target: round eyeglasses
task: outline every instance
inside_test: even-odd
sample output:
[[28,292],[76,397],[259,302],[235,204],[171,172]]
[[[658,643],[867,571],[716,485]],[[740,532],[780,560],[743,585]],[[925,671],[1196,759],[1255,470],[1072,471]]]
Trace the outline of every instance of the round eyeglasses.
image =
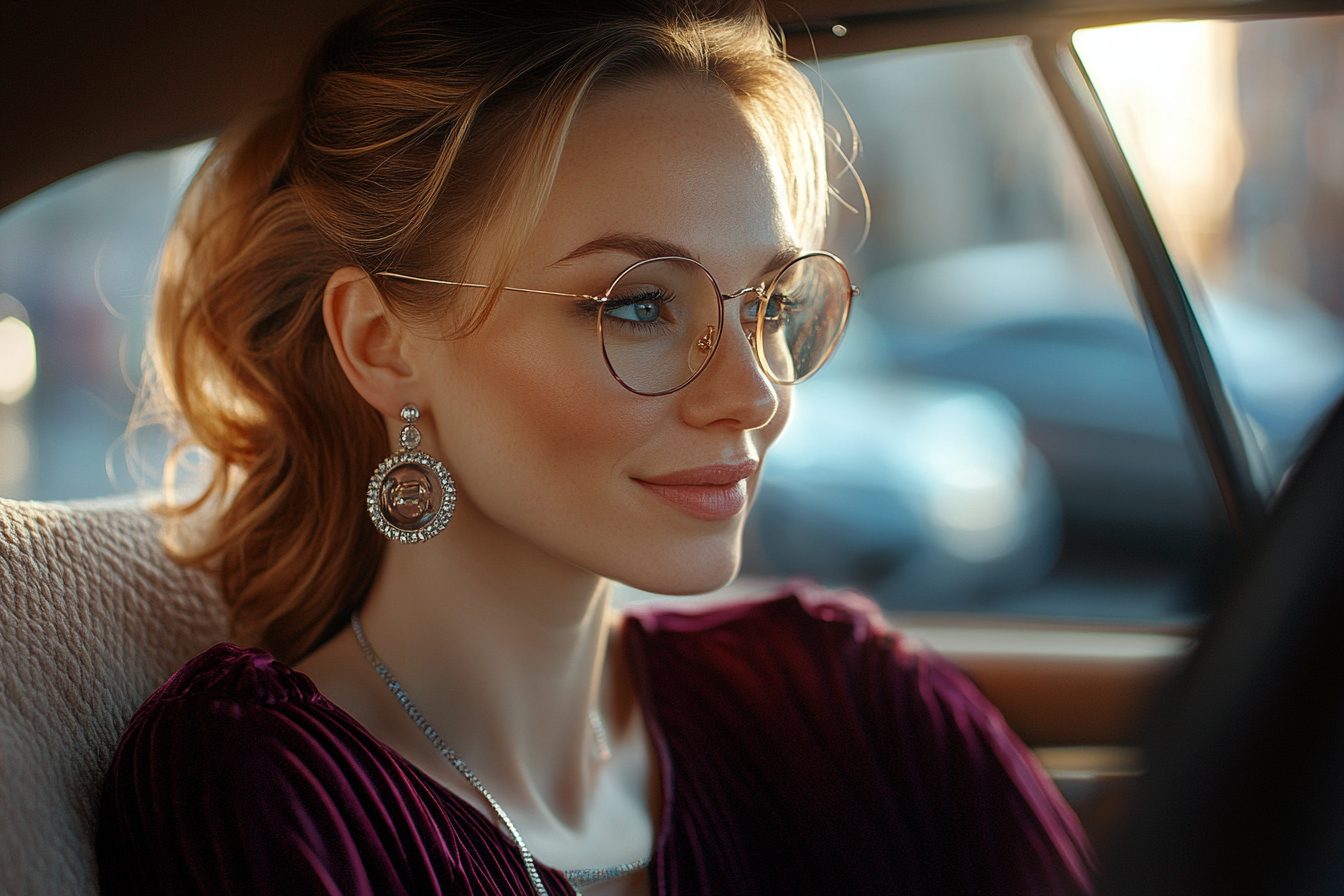
[[[703,371],[715,353],[723,331],[724,305],[728,300],[741,299],[739,315],[760,368],[772,382],[782,385],[797,384],[815,373],[832,354],[845,329],[853,297],[860,293],[840,259],[828,252],[816,251],[803,254],[784,266],[768,285],[747,287],[733,294],[724,294],[708,270],[697,261],[682,257],[658,257],[635,262],[619,274],[604,294],[596,296],[503,286],[508,291],[586,299],[598,305],[598,337],[607,367],[618,382],[628,390],[647,397],[665,395],[685,387]],[[432,279],[384,271],[374,276],[441,285],[487,289],[489,285]]]

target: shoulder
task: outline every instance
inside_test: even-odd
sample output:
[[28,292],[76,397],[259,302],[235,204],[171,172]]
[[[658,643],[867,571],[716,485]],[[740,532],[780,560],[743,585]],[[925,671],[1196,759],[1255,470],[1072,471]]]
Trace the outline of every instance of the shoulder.
[[162,712],[161,708],[176,701],[200,700],[261,706],[288,703],[312,704],[327,710],[332,708],[307,677],[283,664],[262,649],[241,647],[228,643],[219,643],[206,650],[181,667],[143,704],[136,716]]
[[744,730],[777,730],[788,716],[807,729],[820,724],[831,741],[825,749],[852,750],[878,743],[899,747],[906,769],[918,765],[930,772],[961,763],[962,771],[1009,766],[1018,777],[1040,778],[1039,769],[998,711],[962,672],[921,642],[892,629],[872,600],[853,592],[828,590],[809,582],[789,582],[775,593],[756,600],[681,609],[662,603],[628,610],[625,634],[633,668],[656,713],[664,716],[712,702],[731,707],[734,718],[748,720]]
[[[276,749],[297,756],[316,754],[345,727],[342,713],[321,695],[307,677],[293,670],[264,651],[222,643],[208,649],[181,667],[140,706],[122,734],[108,778],[114,780],[118,771],[133,763],[145,763],[155,778],[169,776],[177,764],[197,766],[210,760],[217,774],[225,771],[216,760],[227,756],[230,765],[260,760]],[[323,731],[324,737],[312,737],[313,731]]]
[[660,602],[627,609],[625,633],[637,663],[666,672],[687,665],[703,670],[716,667],[740,680],[741,675],[824,678],[834,687],[856,678],[872,677],[875,664],[910,680],[924,679],[937,691],[962,692],[968,685],[963,676],[916,640],[905,637],[886,622],[879,608],[868,598],[853,591],[832,591],[806,581],[791,581],[770,595],[724,604],[683,604]]
[[[379,746],[355,721],[325,698],[307,676],[288,667],[263,650],[222,643],[209,648],[179,669],[145,701],[132,717],[119,742],[108,777],[108,787],[121,783],[119,773],[134,770],[130,781],[139,787],[151,782],[199,788],[225,781],[231,776],[245,777],[252,791],[300,767],[307,769],[328,763],[354,743],[376,752]],[[180,775],[184,769],[210,771],[209,781]]]
[[787,583],[771,593],[728,602],[704,602],[693,598],[661,600],[633,605],[625,609],[626,628],[643,642],[696,643],[705,638],[721,639],[737,632],[761,632],[765,630],[789,630],[801,635],[821,635],[827,624],[835,624],[861,635],[874,628],[886,630],[880,611],[870,599],[851,591],[832,591],[802,580]]
[[[910,872],[925,890],[968,892],[1085,892],[1091,854],[1076,820],[1031,754],[969,679],[939,655],[889,626],[875,603],[853,592],[832,592],[810,583],[790,583],[776,593],[754,601],[679,609],[670,603],[634,608],[627,613],[628,648],[647,710],[681,768],[682,797],[708,802],[741,791],[725,814],[780,818],[800,812],[795,830],[868,832],[880,843],[904,845],[889,867],[869,868],[878,878],[895,880]],[[834,855],[850,855],[854,846],[841,837],[828,842]],[[894,854],[865,848],[861,864]]]
[[198,767],[208,762],[216,775],[226,775],[229,767],[246,767],[271,762],[278,753],[292,762],[318,761],[336,742],[357,736],[358,725],[322,696],[310,679],[282,663],[263,650],[222,643],[209,648],[179,669],[145,701],[132,717],[118,745],[109,778],[132,762],[146,763],[155,778],[170,776],[179,765]]
[[104,808],[134,808],[135,812],[157,811],[163,802],[220,799],[217,807],[237,802],[239,798],[260,799],[271,791],[283,791],[284,800],[293,800],[300,783],[331,776],[336,770],[329,768],[349,744],[360,740],[359,725],[325,699],[307,677],[287,667],[266,652],[223,643],[215,645],[185,664],[146,700],[131,719],[118,744],[104,784]]
[[321,696],[310,680],[261,651],[220,643],[188,662],[151,696],[133,716],[117,748],[103,784],[97,847],[102,883],[107,892],[246,892],[264,890],[313,891],[313,882],[324,876],[351,884],[354,892],[366,891],[361,846],[376,839],[359,833],[367,779],[387,763],[381,749],[355,722]]

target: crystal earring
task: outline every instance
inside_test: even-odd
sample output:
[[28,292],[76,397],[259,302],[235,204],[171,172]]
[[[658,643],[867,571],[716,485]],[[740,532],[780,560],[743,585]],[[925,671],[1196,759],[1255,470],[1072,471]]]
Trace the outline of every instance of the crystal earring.
[[375,527],[385,536],[405,544],[422,542],[440,533],[452,518],[456,503],[455,482],[442,462],[418,450],[421,435],[415,424],[419,417],[419,409],[408,403],[399,414],[405,423],[400,434],[400,448],[378,466],[368,485],[367,508]]

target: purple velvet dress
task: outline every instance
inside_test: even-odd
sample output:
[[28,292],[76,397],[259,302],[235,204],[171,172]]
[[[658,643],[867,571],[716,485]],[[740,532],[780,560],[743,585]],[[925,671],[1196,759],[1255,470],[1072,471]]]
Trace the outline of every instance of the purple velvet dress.
[[[792,586],[774,599],[689,611],[635,608],[627,614],[624,633],[646,720],[662,764],[665,804],[648,874],[655,894],[1089,893],[1092,856],[1077,820],[1034,759],[979,692],[949,664],[887,629],[874,605],[856,596]],[[103,790],[97,850],[103,893],[468,894],[532,895],[519,854],[494,822],[403,760],[317,691],[310,680],[259,651],[218,644],[183,667],[135,714],[119,746]],[[573,893],[561,872],[537,865],[552,894]]]

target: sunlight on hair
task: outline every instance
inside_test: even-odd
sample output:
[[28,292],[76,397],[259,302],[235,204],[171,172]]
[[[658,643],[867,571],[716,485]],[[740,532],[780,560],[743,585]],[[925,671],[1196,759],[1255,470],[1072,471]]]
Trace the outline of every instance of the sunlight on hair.
[[33,334],[29,326],[17,317],[10,316],[0,320],[0,403],[8,405],[16,404],[30,392],[36,380],[36,352]]

